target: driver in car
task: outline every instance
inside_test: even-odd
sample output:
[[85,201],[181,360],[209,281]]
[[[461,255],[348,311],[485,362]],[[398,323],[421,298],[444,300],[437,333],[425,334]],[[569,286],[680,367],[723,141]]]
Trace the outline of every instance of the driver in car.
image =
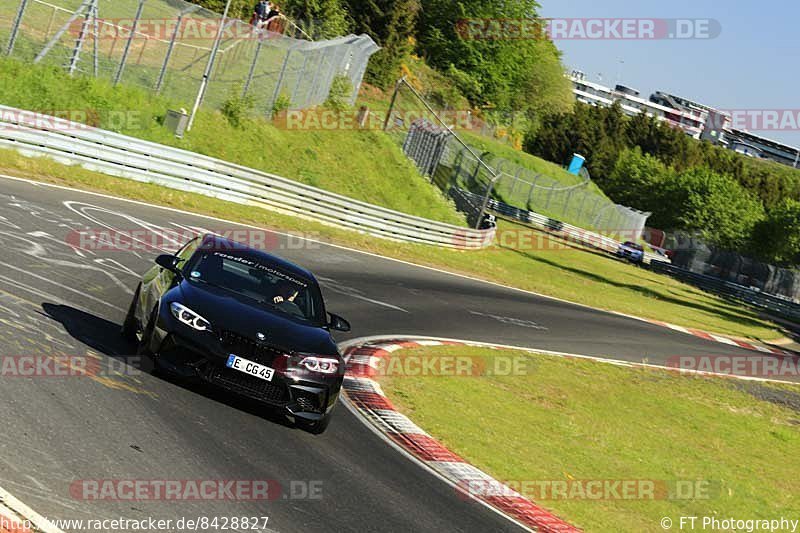
[[281,281],[275,285],[275,295],[271,301],[277,305],[286,305],[291,304],[291,306],[297,307],[297,305],[294,301],[299,292],[297,288],[287,281]]

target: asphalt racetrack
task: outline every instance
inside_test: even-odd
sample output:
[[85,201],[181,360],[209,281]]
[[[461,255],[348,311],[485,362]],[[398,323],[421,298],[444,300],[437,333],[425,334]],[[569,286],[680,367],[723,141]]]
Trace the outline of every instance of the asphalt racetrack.
[[[146,374],[123,372],[117,375],[88,378],[49,378],[1,377],[0,485],[45,517],[86,519],[269,516],[268,528],[283,532],[346,531],[505,531],[519,528],[494,512],[459,498],[454,490],[388,446],[349,411],[340,405],[328,431],[319,437],[297,430],[251,405],[210,390],[188,387]],[[74,248],[76,231],[91,229],[231,230],[237,225],[115,199],[19,181],[0,178],[0,355],[94,354],[102,366],[112,366],[135,350],[119,337],[119,327],[140,274],[149,268],[158,251],[83,250]],[[336,340],[373,335],[414,334],[500,343],[659,364],[676,355],[752,354],[746,351],[638,321],[489,284],[331,246],[274,236],[279,254],[314,271],[322,283],[328,309],[351,320],[354,330]],[[77,481],[90,479],[277,480],[285,489],[283,497],[271,502],[221,501],[84,501],[69,492]],[[317,493],[309,499],[309,486]]]

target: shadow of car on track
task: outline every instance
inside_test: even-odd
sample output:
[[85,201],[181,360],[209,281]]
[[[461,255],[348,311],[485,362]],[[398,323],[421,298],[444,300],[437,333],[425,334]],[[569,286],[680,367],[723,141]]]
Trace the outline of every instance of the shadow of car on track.
[[151,374],[154,378],[189,391],[246,413],[289,428],[296,428],[285,416],[272,410],[265,406],[249,399],[202,383],[187,380],[158,371],[153,373],[152,366],[146,360],[136,354],[136,346],[125,339],[121,334],[121,325],[67,305],[43,303],[42,308],[46,316],[60,323],[71,337],[95,351],[110,358],[101,362],[101,369],[113,368],[119,372],[122,363],[135,370],[129,374]]

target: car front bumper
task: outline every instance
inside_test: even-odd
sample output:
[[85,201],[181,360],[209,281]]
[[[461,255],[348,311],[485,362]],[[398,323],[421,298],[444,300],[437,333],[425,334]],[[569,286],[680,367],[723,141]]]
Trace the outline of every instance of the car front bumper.
[[[173,329],[156,328],[158,339],[153,341],[158,345],[153,350],[157,367],[182,378],[207,383],[235,394],[282,410],[285,415],[313,422],[321,419],[333,409],[339,396],[343,379],[342,373],[329,376],[322,374],[282,368],[280,362],[262,353],[237,353],[236,349],[224,344],[218,337],[210,333],[196,334],[179,324]],[[267,381],[227,367],[226,362],[230,355],[237,355],[275,369],[272,379]]]

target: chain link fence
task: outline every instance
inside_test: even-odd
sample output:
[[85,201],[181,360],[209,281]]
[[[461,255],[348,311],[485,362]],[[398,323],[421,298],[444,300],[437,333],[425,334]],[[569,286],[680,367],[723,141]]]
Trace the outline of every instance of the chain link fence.
[[[189,109],[197,96],[222,20],[221,15],[180,0],[0,0],[0,42],[6,55],[28,62],[60,66],[72,72],[141,87],[163,96]],[[247,22],[229,18],[225,23],[202,105],[218,108],[231,97],[247,97],[258,114],[271,115],[277,105],[300,110],[325,102],[336,76],[346,76],[354,89],[350,100],[354,103],[370,56],[379,49],[371,37],[350,35],[323,41],[311,41],[293,21],[282,17],[272,21],[267,28],[257,29]]]
[[637,240],[642,237],[647,219],[650,214],[616,204],[603,195],[593,185],[589,175],[584,171],[580,177],[574,177],[578,183],[568,184],[509,161],[489,154],[482,154],[483,158],[494,171],[494,177],[474,158],[473,153],[462,148],[455,151],[451,165],[452,171],[451,184],[472,192],[485,194],[486,190],[491,190],[491,196],[498,201],[515,208],[538,213],[550,218],[621,240]]
[[[613,203],[593,183],[585,169],[579,177],[564,173],[558,178],[538,172],[472,146],[458,135],[461,130],[477,136],[486,131],[486,123],[476,118],[471,110],[435,110],[416,89],[402,79],[398,84],[391,109],[386,118],[386,129],[403,147],[405,153],[417,163],[419,169],[455,200],[457,205],[477,224],[490,198],[516,209],[535,212],[555,220],[624,241],[641,239],[649,214]],[[478,195],[484,199],[480,205],[463,200]],[[473,194],[465,195],[458,193],[458,189]]]

